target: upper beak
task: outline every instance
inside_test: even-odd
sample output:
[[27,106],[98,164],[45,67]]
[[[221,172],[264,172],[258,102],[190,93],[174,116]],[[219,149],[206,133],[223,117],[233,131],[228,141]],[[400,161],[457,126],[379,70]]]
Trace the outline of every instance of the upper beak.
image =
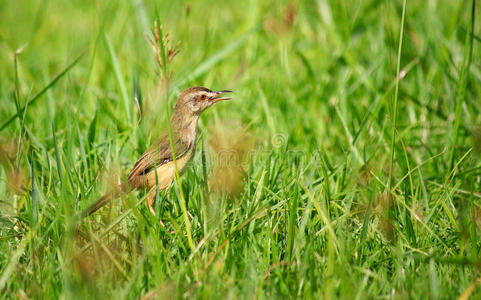
[[217,97],[219,96],[226,93],[232,93],[232,91],[228,90],[222,90],[214,93],[214,94],[211,98],[211,102],[215,103],[221,101],[225,100],[229,100],[233,98],[231,97]]

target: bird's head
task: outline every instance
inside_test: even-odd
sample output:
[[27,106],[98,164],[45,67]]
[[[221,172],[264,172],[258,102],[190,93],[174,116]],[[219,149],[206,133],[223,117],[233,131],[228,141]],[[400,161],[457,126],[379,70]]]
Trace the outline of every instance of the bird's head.
[[219,101],[228,100],[233,99],[230,97],[223,97],[222,94],[229,93],[233,92],[229,90],[213,91],[204,87],[192,87],[183,91],[179,96],[176,103],[174,110],[180,110],[184,113],[189,113],[193,115],[198,115],[206,109]]

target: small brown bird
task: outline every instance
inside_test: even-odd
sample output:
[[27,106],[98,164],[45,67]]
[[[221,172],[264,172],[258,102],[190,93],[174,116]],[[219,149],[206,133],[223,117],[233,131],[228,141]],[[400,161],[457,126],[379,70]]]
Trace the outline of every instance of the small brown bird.
[[[118,190],[107,193],[86,210],[83,215],[87,216],[93,213],[102,207],[122,192],[126,192],[140,189],[151,190],[157,186],[160,190],[167,188],[173,181],[175,176],[175,168],[173,156],[175,155],[178,173],[182,171],[195,152],[198,118],[203,111],[219,101],[233,99],[230,97],[222,97],[223,94],[233,92],[228,90],[213,91],[204,87],[196,87],[188,88],[180,94],[176,102],[170,122],[173,149],[172,150],[168,130],[163,132],[157,142],[142,154],[130,172],[126,183],[122,184]],[[148,198],[148,205],[151,212],[156,215],[152,205],[155,197],[155,193],[151,193]]]

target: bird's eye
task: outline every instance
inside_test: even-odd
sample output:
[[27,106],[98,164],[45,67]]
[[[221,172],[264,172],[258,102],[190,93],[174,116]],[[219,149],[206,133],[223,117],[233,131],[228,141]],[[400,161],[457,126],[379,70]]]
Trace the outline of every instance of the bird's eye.
[[206,99],[206,95],[204,94],[202,94],[200,98],[202,99],[200,100],[205,100]]

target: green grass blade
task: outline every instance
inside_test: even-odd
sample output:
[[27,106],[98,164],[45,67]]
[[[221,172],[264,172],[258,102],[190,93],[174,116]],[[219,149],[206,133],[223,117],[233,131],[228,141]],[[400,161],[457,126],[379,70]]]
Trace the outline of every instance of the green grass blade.
[[18,111],[17,112],[16,114],[11,117],[0,126],[0,132],[4,129],[10,124],[25,111],[26,107],[31,106],[44,94],[51,88],[65,75],[76,65],[83,56],[86,53],[84,52],[81,54],[70,64],[62,71],[46,86],[37,94],[34,97],[27,101],[26,105]]
[[260,23],[251,29],[243,35],[233,41],[220,50],[200,64],[187,75],[173,85],[178,88],[183,87],[187,83],[193,81],[210,70],[218,63],[224,59],[242,45],[247,42],[249,37],[261,29]]
[[128,95],[121,67],[116,53],[107,35],[104,35],[104,40],[106,44],[108,51],[111,65],[112,65],[115,77],[120,90],[121,97],[123,104],[124,108],[124,112],[130,125],[132,122],[132,107],[133,101],[131,102]]

